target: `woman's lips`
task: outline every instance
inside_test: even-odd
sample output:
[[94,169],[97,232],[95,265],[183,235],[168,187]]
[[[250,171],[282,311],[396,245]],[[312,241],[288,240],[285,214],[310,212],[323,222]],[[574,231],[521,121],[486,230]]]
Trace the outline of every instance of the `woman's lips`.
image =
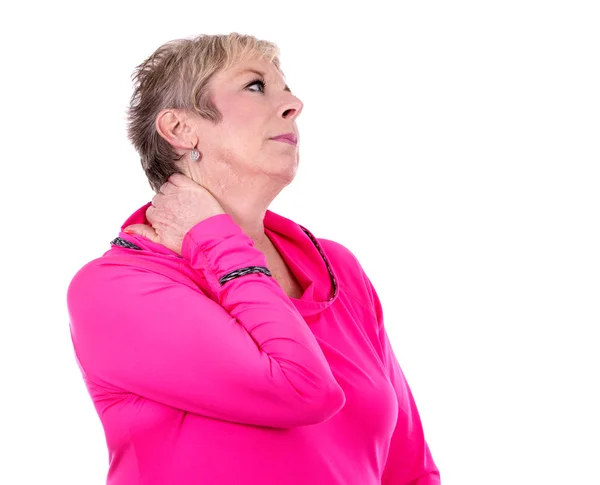
[[288,138],[281,137],[279,138],[274,138],[273,140],[282,142],[294,145],[295,146],[296,144],[297,143],[292,140],[288,139]]
[[274,139],[272,140],[285,142],[293,145],[297,145],[297,138],[295,134],[291,133],[287,133],[271,138]]

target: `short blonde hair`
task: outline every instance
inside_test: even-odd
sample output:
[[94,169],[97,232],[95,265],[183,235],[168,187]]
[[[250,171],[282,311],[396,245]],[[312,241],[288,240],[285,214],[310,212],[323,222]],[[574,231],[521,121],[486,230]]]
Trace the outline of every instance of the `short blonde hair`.
[[157,192],[172,173],[182,173],[176,164],[181,158],[177,155],[170,144],[157,133],[155,124],[157,116],[161,110],[170,108],[187,110],[215,123],[221,122],[222,116],[214,104],[208,89],[208,83],[215,74],[230,67],[238,61],[257,55],[270,61],[280,72],[279,49],[277,44],[234,32],[226,35],[213,35],[203,34],[193,38],[173,40],[162,45],[155,52],[136,68],[132,76],[134,83],[134,90],[127,112],[128,125],[127,129],[128,137],[140,156],[142,166],[153,190]]

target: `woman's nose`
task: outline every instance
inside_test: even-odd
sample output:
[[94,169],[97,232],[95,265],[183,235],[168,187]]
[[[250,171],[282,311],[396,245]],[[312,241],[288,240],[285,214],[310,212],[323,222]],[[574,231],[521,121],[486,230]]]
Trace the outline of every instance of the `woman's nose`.
[[292,120],[298,117],[301,112],[303,108],[303,103],[297,98],[293,96],[293,99],[287,102],[280,108],[281,117],[287,120]]

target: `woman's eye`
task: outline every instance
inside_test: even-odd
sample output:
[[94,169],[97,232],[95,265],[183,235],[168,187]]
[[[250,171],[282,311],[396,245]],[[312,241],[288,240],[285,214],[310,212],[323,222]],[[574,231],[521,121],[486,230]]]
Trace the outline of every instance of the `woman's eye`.
[[259,91],[257,92],[264,92],[265,86],[266,85],[264,81],[259,79],[252,81],[251,83],[247,85],[247,89],[248,88],[255,85],[260,85],[262,89]]

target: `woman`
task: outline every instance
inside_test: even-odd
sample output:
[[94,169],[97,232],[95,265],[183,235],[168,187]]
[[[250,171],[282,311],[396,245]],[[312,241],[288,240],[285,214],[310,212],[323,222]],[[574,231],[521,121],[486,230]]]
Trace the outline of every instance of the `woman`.
[[294,178],[299,161],[297,119],[304,106],[285,84],[275,44],[235,34],[173,41],[162,46],[135,71],[136,84],[129,112],[129,134],[156,195],[127,219],[109,251],[78,270],[67,291],[71,333],[77,361],[105,431],[110,460],[107,483],[115,485],[282,484],[372,485],[439,484],[439,474],[424,437],[417,409],[386,334],[381,305],[374,288],[355,256],[340,243],[315,237],[308,229],[267,209],[271,202]]

